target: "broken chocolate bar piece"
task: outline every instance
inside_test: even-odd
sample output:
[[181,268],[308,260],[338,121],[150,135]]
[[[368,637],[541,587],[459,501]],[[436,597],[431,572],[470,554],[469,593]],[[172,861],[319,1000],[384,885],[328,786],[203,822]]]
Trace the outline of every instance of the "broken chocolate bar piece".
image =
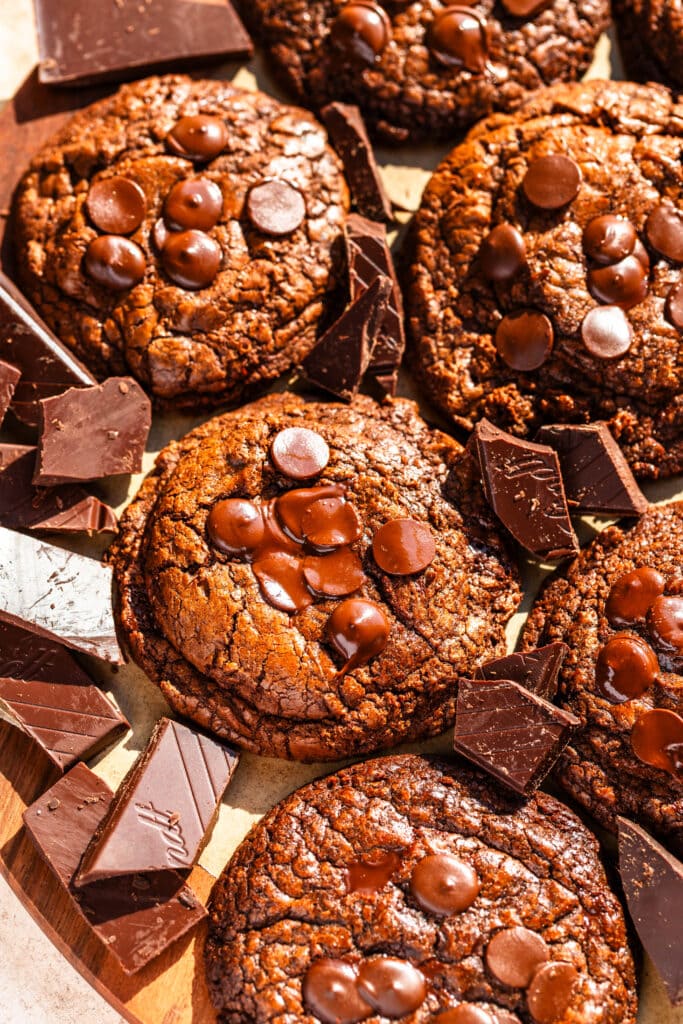
[[486,497],[499,519],[517,541],[526,549],[542,559],[556,560],[578,553],[579,545],[571,524],[557,454],[550,447],[529,442],[505,432],[483,418],[475,428],[468,444],[468,449],[478,464]]
[[44,486],[98,479],[106,476],[139,472],[142,467],[142,458],[151,424],[151,403],[139,384],[131,378],[111,377],[101,385],[89,388],[74,388],[40,402],[41,416],[38,456],[33,479],[34,484]]
[[683,907],[683,864],[638,825],[622,817],[618,817],[619,853],[619,870],[629,911],[640,940],[659,972],[672,1005],[683,1005],[683,957],[681,949],[681,911]]
[[301,364],[307,380],[345,401],[351,401],[359,388],[370,359],[386,309],[387,300],[392,288],[390,280],[384,276],[380,276],[348,306],[341,316],[325,333]]
[[93,681],[65,647],[30,632],[15,625],[0,621],[0,676],[23,680],[42,680],[50,682],[86,686],[94,685]]
[[321,109],[321,116],[326,126],[335,149],[341,158],[348,183],[356,208],[361,215],[376,221],[389,221],[393,220],[391,203],[385,190],[376,162],[373,150],[358,106],[334,102]]
[[231,4],[225,0],[119,0],[34,0],[40,56],[39,80],[46,85],[79,85],[103,81],[122,81],[143,76],[153,69],[177,70],[232,58],[250,56],[253,51],[251,41]]
[[549,772],[581,721],[577,717],[557,707],[514,682],[460,679],[458,686],[454,749],[517,793],[528,795],[537,788]]
[[375,380],[384,394],[394,395],[396,391],[398,372],[405,348],[404,316],[401,293],[388,244],[384,225],[352,213],[347,219],[344,230],[346,247],[351,301],[356,298],[369,287],[376,277],[384,275],[392,281],[392,290],[368,368],[367,374]]
[[0,425],[2,423],[11,403],[16,387],[21,376],[20,370],[13,365],[0,360]]
[[124,659],[118,644],[112,606],[112,570],[98,561],[49,544],[30,536],[0,527],[0,620],[30,631],[40,636],[115,664],[122,664]]
[[37,449],[31,446],[0,444],[0,525],[16,529],[64,533],[93,533],[116,532],[117,520],[114,510],[78,485],[72,484],[54,488],[37,488],[32,484]]
[[30,426],[37,426],[39,419],[38,403],[40,399],[59,393],[70,387],[89,386],[98,383],[94,377],[53,334],[12,281],[0,272],[0,358],[15,366],[22,373],[12,398],[11,409],[18,419]]
[[26,734],[42,749],[53,764],[62,772],[81,760],[85,760],[110,745],[129,728],[128,722],[95,685],[76,685],[32,679],[28,680],[0,677],[0,716]]
[[127,874],[189,869],[198,857],[216,817],[222,796],[238,763],[238,754],[230,748],[178,722],[163,717],[155,728],[146,748],[122,783],[88,847],[74,881],[78,887],[109,878]]
[[586,425],[547,425],[539,430],[535,439],[537,443],[550,446],[558,454],[566,495],[572,511],[602,515],[615,515],[638,516],[646,512],[650,504],[640,489],[624,456],[605,423],[595,423]]
[[108,810],[113,796],[109,787],[83,764],[78,764],[24,812],[23,818],[27,833],[39,853],[75,902],[76,908],[126,973],[131,974],[146,966],[206,916],[206,910],[176,872],[166,872],[144,878],[136,876],[111,880],[83,890],[75,890],[71,883],[87,844]]
[[544,699],[551,701],[556,694],[559,671],[569,649],[567,645],[561,642],[554,642],[539,648],[523,652],[519,652],[503,657],[491,660],[478,667],[475,672],[475,679],[483,679],[492,681],[507,680],[515,682]]

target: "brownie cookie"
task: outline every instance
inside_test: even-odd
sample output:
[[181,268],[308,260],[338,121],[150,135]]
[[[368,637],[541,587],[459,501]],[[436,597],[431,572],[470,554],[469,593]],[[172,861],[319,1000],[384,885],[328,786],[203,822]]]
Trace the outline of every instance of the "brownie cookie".
[[642,477],[666,476],[683,471],[683,154],[682,107],[665,87],[593,81],[541,90],[513,115],[494,117],[475,128],[438,168],[426,190],[414,227],[414,253],[408,300],[414,364],[431,399],[459,426],[468,430],[483,416],[519,436],[532,435],[541,423],[606,421],[636,474]]
[[615,831],[617,814],[640,822],[680,854],[683,850],[683,583],[680,570],[680,554],[683,543],[683,502],[652,508],[633,528],[609,527],[566,569],[550,579],[532,609],[523,636],[523,647],[528,649],[554,641],[563,641],[570,647],[559,675],[558,703],[579,717],[583,724],[561,756],[557,771],[561,783],[605,826]]
[[638,81],[660,81],[673,87],[683,88],[683,11],[680,5],[669,0],[612,0],[615,26],[617,30],[620,49],[629,78]]
[[347,3],[342,0],[319,0],[313,3],[297,0],[245,0],[237,5],[255,36],[261,40],[286,86],[304,103],[319,107],[334,99],[358,103],[371,130],[382,139],[393,143],[413,142],[421,138],[452,137],[457,129],[497,110],[510,110],[518,105],[529,91],[559,80],[578,79],[589,66],[597,39],[608,23],[609,6],[606,0],[481,0],[464,6],[450,5],[433,0]]
[[340,758],[444,731],[454,718],[456,676],[505,648],[504,627],[520,598],[517,573],[509,561],[461,446],[423,424],[413,403],[399,399],[380,406],[364,397],[350,405],[310,403],[293,394],[276,394],[208,422],[162,452],[156,468],[124,515],[112,556],[119,590],[120,624],[133,656],[178,712],[249,750],[302,761]]
[[138,81],[75,115],[36,156],[18,186],[15,202],[17,259],[22,287],[55,332],[99,376],[132,373],[157,399],[171,407],[209,405],[238,399],[250,387],[276,377],[301,360],[313,346],[326,294],[333,286],[349,194],[337,158],[327,144],[325,130],[306,112],[283,105],[262,93],[242,90],[225,81],[195,81],[181,75]]
[[633,1024],[637,1008],[634,975],[621,908],[607,886],[595,839],[567,807],[543,792],[524,803],[505,795],[479,773],[411,754],[364,762],[312,783],[290,795],[253,828],[212,890],[206,956],[209,987],[221,1024],[279,1021],[331,1024],[393,1020],[428,1024]]

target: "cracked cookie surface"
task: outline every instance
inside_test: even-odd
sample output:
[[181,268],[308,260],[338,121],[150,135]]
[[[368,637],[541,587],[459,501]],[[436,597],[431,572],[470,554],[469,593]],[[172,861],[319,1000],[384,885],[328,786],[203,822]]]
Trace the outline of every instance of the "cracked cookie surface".
[[[348,207],[348,194],[337,157],[329,147],[324,129],[306,112],[222,81],[195,81],[183,76],[164,76],[123,86],[117,93],[76,114],[34,158],[18,187],[14,207],[17,261],[22,287],[53,330],[99,376],[132,373],[159,401],[169,407],[210,405],[233,400],[298,363],[314,345],[326,294],[334,287],[342,227]],[[168,140],[181,119],[203,117],[224,139],[218,153],[207,149],[201,161]],[[102,235],[98,222],[111,232],[111,208],[100,190],[114,179],[126,186],[126,218],[119,216],[120,233]],[[114,290],[106,284],[116,257],[128,260],[128,286]],[[170,212],[182,219],[172,227],[197,227],[185,248],[174,249],[181,231],[158,227]],[[274,178],[290,203],[289,217],[275,222],[280,197],[272,195]],[[182,193],[198,179],[203,179],[204,195]],[[92,244],[109,245],[110,253],[92,250]],[[260,206],[249,199],[260,184]],[[118,254],[112,251],[111,237],[117,238]]]
[[[318,1024],[325,1019],[324,990],[312,984],[312,965],[343,961],[347,977],[358,971],[363,994],[363,972],[397,959],[418,991],[410,1012],[376,1013],[369,1005],[343,1017],[349,995],[337,987],[334,1003],[337,1019],[379,1022],[390,1018],[417,1024],[440,1021],[438,1014],[464,1003],[481,1015],[453,1015],[453,1021],[499,1024],[536,1024],[543,1019],[562,1024],[634,1024],[637,1003],[633,968],[620,905],[608,888],[595,839],[568,808],[543,792],[524,802],[506,795],[479,774],[459,764],[447,764],[412,754],[370,760],[313,782],[285,799],[250,831],[212,892],[206,958],[208,982],[221,1024],[284,1022]],[[573,983],[560,1002],[560,1012],[546,1016],[538,996],[539,982],[509,972],[522,966],[515,956],[499,956],[508,932],[539,950],[541,981],[552,969],[567,973]],[[434,906],[436,868],[446,865],[467,881],[458,909]],[[377,984],[369,997],[380,1003],[387,993]]]
[[[249,750],[303,761],[340,758],[443,731],[454,720],[456,676],[505,649],[505,624],[520,602],[518,577],[473,476],[469,460],[458,443],[425,425],[412,402],[397,400],[380,405],[360,396],[351,406],[306,401],[292,394],[279,393],[210,421],[161,452],[155,469],[125,513],[111,554],[119,590],[119,619],[132,654],[177,711]],[[278,472],[269,455],[273,440],[285,427],[312,427],[329,445],[330,461],[314,483],[342,485],[358,514],[362,533],[354,546],[366,578],[355,595],[378,604],[390,626],[387,647],[365,664],[343,673],[343,661],[328,641],[328,620],[339,602],[325,597],[290,615],[264,600],[250,563],[225,556],[208,542],[207,519],[216,502],[235,496],[263,502],[301,485]],[[393,576],[379,568],[372,554],[372,535],[386,522],[406,517],[428,525],[435,541],[435,557],[422,572]]]

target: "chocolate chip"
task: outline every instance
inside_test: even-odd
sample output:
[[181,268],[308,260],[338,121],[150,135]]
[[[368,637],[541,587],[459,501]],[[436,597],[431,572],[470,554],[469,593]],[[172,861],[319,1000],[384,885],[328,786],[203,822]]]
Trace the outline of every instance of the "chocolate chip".
[[673,285],[668,294],[666,302],[666,314],[669,320],[679,331],[683,331],[683,281],[679,281],[677,284]]
[[222,213],[223,197],[220,187],[214,182],[205,178],[181,180],[171,189],[164,203],[164,215],[169,227],[174,230],[189,229],[208,231],[216,225]]
[[349,544],[358,539],[361,532],[361,528],[357,513],[353,505],[339,497],[326,497],[312,503],[305,510],[301,519],[301,527],[307,541],[318,550],[334,548]]
[[587,223],[583,235],[583,248],[587,255],[596,262],[605,265],[617,263],[633,253],[634,247],[637,240],[636,230],[632,223],[623,217],[610,214],[606,214],[594,218]]
[[411,874],[410,891],[420,906],[429,913],[441,916],[446,916],[461,912],[469,907],[477,897],[480,887],[480,881],[476,871],[469,864],[454,856],[447,854],[432,854],[424,857],[416,864]]
[[513,277],[526,266],[526,256],[525,243],[522,235],[516,228],[506,222],[496,226],[483,241],[479,253],[480,264],[482,272],[487,279],[494,281],[507,281]]
[[217,242],[201,230],[188,230],[171,234],[164,245],[161,256],[164,269],[170,278],[178,285],[188,290],[196,290],[204,288],[212,283],[220,267],[222,254],[221,249]]
[[329,447],[320,434],[307,428],[299,427],[290,427],[279,431],[271,444],[270,455],[277,470],[290,478],[297,480],[310,479],[323,471],[328,463],[330,455]]
[[633,624],[644,620],[649,609],[657,597],[664,593],[665,579],[661,573],[651,567],[642,567],[623,574],[613,583],[606,602],[605,613],[611,625],[617,627]]
[[266,527],[264,521],[262,508],[250,500],[243,498],[231,498],[217,502],[213,507],[207,519],[207,530],[210,542],[222,552],[232,555],[247,555],[258,550],[264,539]]
[[631,732],[631,746],[637,757],[645,763],[668,772],[676,776],[683,777],[683,718],[674,711],[656,708],[646,712],[636,719]]
[[274,607],[289,613],[303,610],[313,603],[313,597],[306,585],[303,568],[304,563],[303,556],[283,550],[267,551],[253,562],[252,567],[265,600]]
[[550,0],[502,0],[504,8],[512,15],[518,17],[527,17],[536,13],[549,4]]
[[630,323],[620,306],[608,305],[591,309],[584,318],[581,328],[581,335],[583,343],[588,352],[595,358],[603,360],[612,360],[620,358],[628,352],[633,340],[633,333]]
[[334,610],[329,619],[327,629],[329,639],[335,649],[345,658],[344,673],[366,663],[381,652],[386,645],[390,630],[390,624],[381,607],[373,602],[359,598],[349,598],[343,602]]
[[458,1006],[437,1015],[436,1017],[430,1018],[432,1024],[499,1024],[498,1017],[494,1018],[489,1012],[473,1005],[467,1003],[463,1003]]
[[223,120],[217,117],[208,115],[194,115],[181,118],[167,136],[167,144],[170,150],[177,155],[183,156],[195,161],[208,161],[216,157],[226,147],[228,140],[228,133],[227,128]]
[[343,59],[352,63],[373,64],[384,50],[391,38],[391,23],[385,11],[375,3],[350,3],[343,7],[331,25],[330,36],[333,45]]
[[660,648],[675,653],[683,653],[683,597],[659,595],[653,602],[647,613],[647,623],[654,640]]
[[578,193],[582,178],[580,168],[572,159],[561,154],[555,154],[538,158],[530,164],[522,182],[522,187],[528,199],[535,207],[545,210],[556,210],[570,203]]
[[297,488],[286,492],[278,497],[274,502],[276,516],[287,535],[300,544],[304,544],[305,540],[302,523],[303,515],[311,504],[323,498],[336,497],[343,497],[346,489],[340,485],[324,485],[311,488]]
[[342,547],[329,553],[317,556],[307,556],[304,561],[303,570],[306,582],[311,591],[317,594],[333,597],[341,597],[352,593],[360,587],[366,578],[358,554],[346,547]]
[[303,980],[302,992],[305,1005],[323,1024],[355,1024],[372,1014],[372,1008],[362,997],[356,988],[357,972],[355,966],[334,958],[323,958],[313,963],[307,970]]
[[655,653],[646,641],[639,636],[627,634],[619,634],[610,638],[599,651],[596,664],[595,677],[596,686],[600,694],[612,703],[617,704],[639,697],[653,684],[659,673],[659,664]]
[[527,991],[527,1005],[535,1024],[554,1024],[562,1019],[570,1003],[579,979],[578,971],[570,964],[559,962],[545,964],[537,971]]
[[523,372],[528,372],[539,368],[548,358],[552,350],[554,338],[554,331],[551,321],[542,313],[526,308],[504,316],[498,325],[495,336],[495,346],[500,357],[511,369]]
[[599,302],[628,309],[644,300],[648,292],[648,274],[641,262],[635,255],[630,255],[619,262],[611,265],[588,269],[587,276],[589,291]]
[[483,17],[466,6],[451,5],[447,7],[436,16],[429,35],[429,49],[438,62],[448,67],[463,67],[472,72],[479,73],[485,70],[488,51],[487,23]]
[[143,279],[145,272],[145,257],[141,248],[129,239],[116,235],[104,235],[93,240],[87,248],[84,259],[84,268],[89,277],[105,288],[112,291],[122,291],[133,287]]
[[298,228],[304,220],[306,213],[304,198],[299,190],[284,181],[271,178],[253,186],[249,192],[247,199],[247,214],[253,226],[262,233],[277,237],[290,234]]
[[522,926],[514,926],[497,932],[488,943],[485,954],[486,966],[495,979],[508,987],[524,988],[528,985],[540,965],[549,959],[549,949],[543,937],[536,932]]
[[427,524],[408,518],[389,521],[375,532],[372,543],[374,558],[380,568],[391,575],[407,575],[423,571],[431,562],[435,555],[435,543],[431,529]]
[[135,182],[122,176],[113,176],[93,183],[89,189],[85,204],[89,216],[94,225],[102,231],[110,234],[127,235],[135,231],[140,225],[145,215],[146,207],[146,200],[144,192]]
[[683,263],[683,212],[677,209],[670,202],[664,202],[658,206],[651,212],[646,221],[645,230],[649,243],[659,254],[676,263]]
[[422,973],[406,960],[388,956],[375,956],[361,962],[358,972],[357,988],[362,998],[368,1002],[379,1015],[395,1018],[402,1017],[415,1011],[423,1002],[427,994],[427,983]]
[[157,219],[152,230],[152,240],[158,252],[162,251],[171,233],[163,217]]

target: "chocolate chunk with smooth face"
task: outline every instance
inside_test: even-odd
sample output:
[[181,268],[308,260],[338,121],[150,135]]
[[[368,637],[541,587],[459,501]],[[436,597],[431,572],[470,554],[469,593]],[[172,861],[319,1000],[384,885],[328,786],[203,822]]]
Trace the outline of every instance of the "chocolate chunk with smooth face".
[[639,516],[648,510],[649,502],[640,489],[624,456],[605,422],[585,425],[550,425],[542,427],[535,436],[536,443],[550,446],[558,454],[564,487],[568,502],[573,511],[584,513]]
[[534,650],[514,653],[507,656],[489,661],[478,667],[475,673],[475,679],[498,680],[509,680],[517,683],[531,692],[548,700],[552,700],[557,692],[557,682],[560,669],[569,649],[567,645],[561,642],[554,642]]
[[112,604],[112,570],[95,559],[83,556],[0,526],[0,620],[30,631],[42,637],[115,664],[122,664],[124,659],[118,644]]
[[84,686],[94,685],[93,681],[64,646],[9,623],[0,621],[0,676],[13,678],[19,680],[40,680],[56,683]]
[[147,965],[206,916],[205,909],[177,872],[170,871],[144,877],[137,876],[108,880],[85,890],[78,890],[71,884],[85,849],[112,802],[112,792],[104,781],[80,762],[24,812],[23,819],[28,837],[74,902],[75,907],[125,973],[132,974]]
[[106,476],[139,472],[142,467],[142,459],[151,423],[151,403],[140,386],[133,378],[114,377],[95,387],[70,389],[62,394],[40,401],[41,415],[38,460],[33,479],[34,484],[43,486],[98,479]]
[[454,746],[455,750],[516,792],[527,795],[537,788],[552,768],[559,755],[569,741],[573,732],[580,724],[579,719],[511,681],[466,680],[460,679],[458,689]]
[[80,760],[86,760],[110,745],[130,727],[128,722],[95,685],[68,684],[41,680],[0,677],[0,716],[29,736],[62,773]]
[[302,363],[302,368],[307,380],[345,401],[351,401],[359,388],[370,361],[386,311],[392,287],[391,281],[386,276],[380,276],[348,306],[341,316],[323,335]]
[[383,184],[360,110],[357,106],[335,102],[323,107],[321,114],[335,149],[341,158],[355,205],[361,215],[376,221],[391,221],[393,217],[391,204]]
[[129,772],[116,793],[107,814],[101,822],[82,859],[74,884],[80,887],[108,878],[139,873],[190,869],[201,852],[216,817],[222,796],[240,759],[234,750],[182,724],[163,717],[156,726],[147,746]]
[[251,41],[229,0],[196,1],[185,0],[116,0],[59,0],[34,0],[40,57],[39,78],[43,84],[73,86],[102,81],[121,81],[142,77],[150,70],[162,66],[167,71],[238,57],[249,57],[253,51]]
[[571,524],[557,454],[550,447],[529,442],[502,431],[487,420],[482,418],[473,431],[468,448],[478,463],[481,473],[484,492],[496,515],[519,543],[534,555],[551,560],[567,557],[578,552],[579,545]]
[[0,360],[0,425],[2,423],[12,400],[17,384],[21,376],[21,371],[13,365]]
[[659,971],[671,1002],[677,1006],[683,1004],[683,958],[681,954],[681,908],[683,904],[683,864],[638,825],[620,816],[618,821],[619,849],[619,870],[629,911],[640,940]]

